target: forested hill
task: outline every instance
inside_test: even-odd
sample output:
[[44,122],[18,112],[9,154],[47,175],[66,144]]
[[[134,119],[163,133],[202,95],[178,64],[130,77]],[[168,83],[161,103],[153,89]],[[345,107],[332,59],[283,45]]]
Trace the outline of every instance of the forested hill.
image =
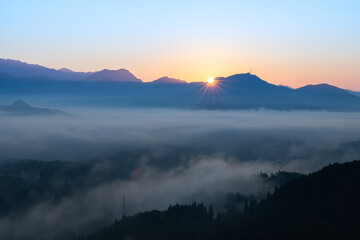
[[103,229],[87,237],[80,237],[90,240],[135,239],[139,240],[144,239],[230,239],[360,239],[360,160],[347,163],[330,165],[317,172],[297,178],[284,184],[259,202],[252,200],[244,206],[243,212],[236,211],[219,214],[214,214],[211,207],[207,208],[201,204],[194,204],[186,206],[172,206],[167,210],[162,212],[156,211],[144,212],[131,217],[125,217],[111,226]]

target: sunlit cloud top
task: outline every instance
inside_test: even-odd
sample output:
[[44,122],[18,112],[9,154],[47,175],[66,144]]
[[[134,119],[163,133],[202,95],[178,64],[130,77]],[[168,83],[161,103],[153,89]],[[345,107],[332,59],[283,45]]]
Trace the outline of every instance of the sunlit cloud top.
[[0,0],[0,57],[20,60],[55,68],[65,67],[78,71],[96,71],[104,68],[113,69],[126,68],[145,81],[150,81],[163,76],[168,76],[189,81],[205,81],[211,76],[227,76],[242,72],[251,72],[272,83],[296,87],[311,83],[321,83],[325,82],[342,87],[360,90],[360,14],[360,1],[238,1],[233,0],[213,1],[147,1],[143,0],[123,1],[66,1],[24,1],[15,0],[9,1]]

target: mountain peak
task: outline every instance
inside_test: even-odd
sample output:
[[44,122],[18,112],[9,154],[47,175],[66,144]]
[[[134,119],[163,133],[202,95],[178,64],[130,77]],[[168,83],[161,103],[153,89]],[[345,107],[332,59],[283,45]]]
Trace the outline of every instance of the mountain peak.
[[89,76],[84,79],[84,80],[91,81],[100,81],[119,82],[142,82],[142,81],[134,76],[129,70],[123,69],[113,70],[105,69],[98,72],[96,72]]
[[74,72],[70,69],[66,68],[61,68],[57,70],[63,72],[67,72],[71,73]]
[[226,78],[230,80],[243,81],[258,81],[265,82],[265,81],[261,79],[256,75],[249,73],[242,73],[238,74],[235,74],[228,77]]
[[158,79],[153,81],[152,83],[170,84],[186,84],[187,82],[183,80],[172,78],[170,78],[166,76],[162,77]]
[[44,108],[34,107],[26,103],[25,101],[21,100],[17,100],[11,104],[7,105],[0,105],[0,114],[4,114],[3,113],[11,115],[61,115],[66,116],[69,115],[65,112],[59,110],[51,109]]
[[20,99],[18,100],[17,100],[8,106],[15,107],[20,108],[20,107],[22,108],[27,107],[25,108],[30,107],[32,106],[28,104],[24,101]]
[[337,86],[330,85],[326,83],[322,83],[322,84],[311,85],[307,85],[303,87],[296,89],[299,91],[315,91],[319,93],[319,92],[323,92],[330,93],[330,92],[337,93],[341,93],[346,95],[349,94],[346,90],[336,87]]
[[61,68],[63,69],[56,70],[52,68],[48,68],[37,64],[30,64],[16,60],[8,59],[4,59],[0,58],[0,72],[6,73],[13,76],[17,78],[42,78],[58,80],[80,80],[91,73],[74,72],[69,69]]
[[268,87],[275,86],[261,79],[256,75],[254,75],[250,73],[240,73],[242,74],[237,74],[226,77],[219,77],[215,79],[225,84],[228,84],[232,86],[245,87],[257,88],[258,87]]
[[306,89],[314,89],[321,90],[334,89],[332,90],[339,89],[340,91],[340,88],[336,87],[326,83],[323,83],[319,84],[310,84],[303,87],[301,88]]

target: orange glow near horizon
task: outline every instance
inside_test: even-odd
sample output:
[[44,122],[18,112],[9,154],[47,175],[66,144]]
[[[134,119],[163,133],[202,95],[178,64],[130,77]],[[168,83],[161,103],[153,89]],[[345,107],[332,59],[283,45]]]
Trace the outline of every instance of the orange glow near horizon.
[[[58,57],[49,58],[45,56],[42,60],[24,59],[19,59],[30,64],[38,64],[50,68],[58,69],[64,67],[68,68],[74,71],[99,71],[103,69],[110,69],[114,70],[124,68],[128,70],[138,78],[145,82],[153,81],[164,76],[184,80],[188,82],[196,82],[205,81],[206,85],[210,85],[207,80],[209,76],[218,77],[226,77],[236,74],[249,72],[272,84],[278,85],[280,84],[295,88],[301,87],[310,84],[316,84],[327,83],[342,88],[360,91],[360,68],[356,68],[355,63],[351,64],[350,60],[342,63],[335,62],[330,62],[321,59],[316,63],[308,62],[299,60],[295,63],[289,62],[285,63],[280,60],[276,62],[267,61],[266,57],[255,57],[255,52],[252,59],[246,58],[237,58],[226,53],[222,54],[216,52],[212,54],[203,55],[202,51],[199,55],[194,54],[182,55],[174,57],[170,57],[167,61],[157,56],[151,59],[141,58],[141,61],[137,59],[128,59],[106,58],[99,63],[94,56],[89,56],[88,61],[80,61],[80,59],[73,59],[69,60]],[[5,58],[18,59],[20,57],[7,57]]]
[[[322,1],[314,1],[311,7],[299,1],[289,4],[264,1],[260,4],[254,1],[228,1],[225,5],[219,1],[208,1],[204,4],[197,1],[162,1],[111,1],[105,4],[100,1],[72,1],[72,11],[68,11],[67,6],[63,1],[50,1],[58,3],[44,4],[40,1],[24,1],[21,14],[19,14],[19,6],[10,1],[0,8],[1,32],[0,58],[17,60],[56,69],[67,68],[77,72],[93,72],[105,69],[115,70],[125,68],[144,82],[150,82],[165,76],[191,82],[205,82],[211,76],[215,78],[215,84],[217,77],[226,77],[236,74],[249,72],[272,84],[281,84],[296,88],[311,84],[327,83],[342,88],[360,91],[360,31],[355,31],[360,21],[358,11],[360,0],[353,4],[345,4],[341,1],[333,1],[324,8]],[[239,15],[238,8],[244,9]],[[123,9],[122,14],[118,14],[119,9]],[[94,36],[94,28],[98,32]],[[182,16],[185,11],[187,17]]]

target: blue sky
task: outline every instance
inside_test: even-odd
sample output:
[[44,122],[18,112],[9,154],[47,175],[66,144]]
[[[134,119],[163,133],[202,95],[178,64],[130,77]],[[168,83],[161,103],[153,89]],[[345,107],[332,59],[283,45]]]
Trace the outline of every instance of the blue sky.
[[195,1],[147,1],[143,0],[121,1],[20,1],[16,0],[6,1],[0,0],[0,57],[20,60],[56,68],[66,67],[79,71],[94,71],[106,68],[111,69],[126,68],[145,81],[150,81],[165,75],[191,81],[204,80],[211,76],[225,76],[237,73],[250,71],[273,83],[300,86],[305,84],[326,82],[343,87],[360,90],[360,1]]

